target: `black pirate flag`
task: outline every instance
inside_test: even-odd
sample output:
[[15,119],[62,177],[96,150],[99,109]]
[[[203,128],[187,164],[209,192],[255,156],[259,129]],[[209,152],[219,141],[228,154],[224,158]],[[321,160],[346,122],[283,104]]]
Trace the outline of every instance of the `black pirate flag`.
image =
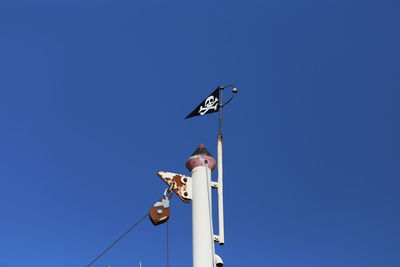
[[219,111],[219,92],[220,88],[218,88],[212,92],[204,101],[193,110],[190,114],[185,117],[185,119],[190,118],[196,116],[201,116]]

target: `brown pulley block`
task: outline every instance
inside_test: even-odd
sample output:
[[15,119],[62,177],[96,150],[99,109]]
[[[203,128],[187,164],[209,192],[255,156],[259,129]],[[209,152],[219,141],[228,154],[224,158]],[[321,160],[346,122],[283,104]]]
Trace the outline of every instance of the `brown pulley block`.
[[155,226],[166,222],[169,218],[170,214],[169,199],[167,198],[162,198],[154,204],[150,209],[149,211],[149,215],[150,219]]

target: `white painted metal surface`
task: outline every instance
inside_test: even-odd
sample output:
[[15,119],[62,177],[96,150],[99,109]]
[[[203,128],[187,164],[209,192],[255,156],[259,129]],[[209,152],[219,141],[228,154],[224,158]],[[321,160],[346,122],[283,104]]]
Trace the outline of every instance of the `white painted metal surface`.
[[192,206],[193,238],[193,267],[215,267],[214,258],[214,246],[212,224],[212,211],[211,188],[211,170],[206,166],[198,166],[192,169]]
[[218,223],[219,227],[218,240],[218,244],[223,245],[225,241],[224,238],[224,210],[223,189],[223,163],[222,136],[218,136],[217,153],[217,159],[218,181],[218,189],[217,187],[218,193]]

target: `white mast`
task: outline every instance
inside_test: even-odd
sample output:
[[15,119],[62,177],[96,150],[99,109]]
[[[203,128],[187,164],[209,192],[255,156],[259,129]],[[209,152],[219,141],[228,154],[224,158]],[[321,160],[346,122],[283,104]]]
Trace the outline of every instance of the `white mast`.
[[216,161],[210,154],[204,146],[205,145],[200,145],[199,147],[187,161],[186,166],[192,175],[192,206],[193,256],[193,267],[215,267],[214,252],[214,244],[212,216],[211,182],[211,173],[216,166]]

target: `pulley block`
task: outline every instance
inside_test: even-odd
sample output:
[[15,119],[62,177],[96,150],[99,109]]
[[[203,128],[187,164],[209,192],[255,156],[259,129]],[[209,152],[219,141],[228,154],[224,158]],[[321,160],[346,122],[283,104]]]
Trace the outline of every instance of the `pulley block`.
[[162,198],[158,201],[150,208],[149,213],[150,220],[151,220],[154,226],[159,225],[166,222],[169,218],[170,214],[169,199],[164,197],[165,198]]

